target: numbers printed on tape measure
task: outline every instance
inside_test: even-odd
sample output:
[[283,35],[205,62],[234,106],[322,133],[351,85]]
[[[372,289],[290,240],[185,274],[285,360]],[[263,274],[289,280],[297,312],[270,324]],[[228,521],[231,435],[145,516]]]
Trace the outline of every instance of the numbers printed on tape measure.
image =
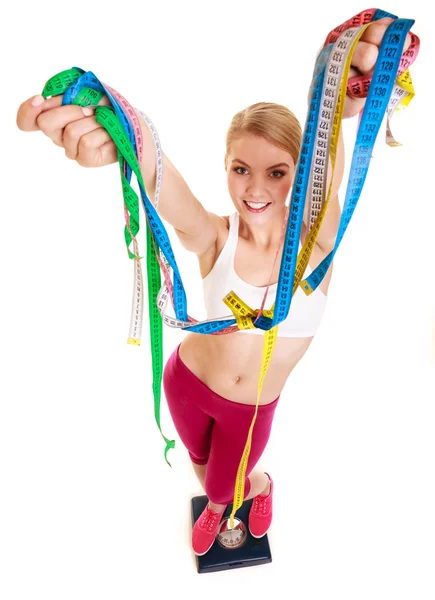
[[[286,318],[296,289],[300,285],[306,294],[312,293],[318,286],[328,270],[353,214],[365,181],[373,147],[386,111],[387,114],[386,143],[392,146],[400,145],[392,136],[390,124],[395,112],[400,107],[407,106],[415,95],[408,69],[418,54],[419,38],[411,33],[411,46],[403,53],[406,36],[414,21],[397,17],[379,9],[369,9],[356,15],[330,32],[316,61],[311,84],[307,115],[290,204],[286,212],[282,233],[283,249],[275,302],[270,310],[264,310],[269,284],[266,289],[260,309],[249,307],[231,290],[223,300],[233,314],[200,321],[188,316],[186,295],[168,234],[158,214],[158,209],[163,171],[163,155],[157,130],[149,118],[140,109],[133,109],[124,97],[111,87],[100,82],[94,74],[75,67],[57,74],[46,83],[42,95],[46,97],[63,93],[63,104],[96,105],[95,118],[108,132],[116,144],[124,199],[125,239],[129,258],[134,260],[134,283],[128,344],[139,345],[142,331],[144,289],[137,235],[139,231],[139,198],[130,185],[132,173],[137,177],[147,226],[147,275],[154,396],[156,421],[166,445],[165,456],[175,443],[164,436],[160,426],[160,400],[163,365],[162,322],[171,327],[211,335],[222,335],[243,329],[258,328],[264,331],[263,351],[255,412],[237,473],[232,514],[230,520],[232,528],[235,512],[243,503],[245,477],[250,451],[252,434],[263,384],[272,356],[279,323]],[[368,96],[358,129],[339,228],[334,249],[306,280],[302,279],[328,206],[332,184],[326,189],[327,169],[330,159],[333,172],[346,93],[356,97]],[[373,76],[362,76],[348,79],[352,55],[358,41],[368,27],[385,15],[394,19],[383,38]],[[156,154],[156,191],[153,205],[149,200],[145,190],[140,169],[143,153],[142,125],[139,115],[151,134]],[[308,196],[307,236],[298,257],[298,250],[305,202]],[[112,106],[97,105],[105,93]],[[170,299],[176,316],[170,317],[166,311]]]

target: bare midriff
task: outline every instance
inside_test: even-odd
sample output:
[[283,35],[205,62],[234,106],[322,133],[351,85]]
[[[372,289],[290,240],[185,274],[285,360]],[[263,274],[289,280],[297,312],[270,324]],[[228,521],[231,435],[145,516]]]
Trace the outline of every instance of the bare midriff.
[[[193,333],[188,333],[179,348],[179,356],[188,369],[215,393],[231,401],[255,405],[257,400],[257,392],[263,351],[264,335],[259,335],[237,332],[225,335],[208,335]],[[291,372],[310,346],[313,337],[299,338],[277,337],[269,367],[263,385],[259,405],[267,404],[274,401],[281,393],[285,383]]]

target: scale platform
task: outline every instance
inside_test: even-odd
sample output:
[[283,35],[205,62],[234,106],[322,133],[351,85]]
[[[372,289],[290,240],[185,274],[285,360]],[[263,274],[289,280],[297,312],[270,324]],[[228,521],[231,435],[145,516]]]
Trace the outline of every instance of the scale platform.
[[[260,538],[255,538],[250,534],[248,526],[248,518],[253,499],[244,502],[237,512],[234,518],[234,529],[229,531],[229,518],[232,511],[232,504],[228,505],[223,515],[214,544],[204,556],[196,556],[198,573],[205,573],[259,565],[272,562],[272,558],[267,534]],[[191,509],[192,527],[205,508],[209,500],[205,494],[191,498]]]

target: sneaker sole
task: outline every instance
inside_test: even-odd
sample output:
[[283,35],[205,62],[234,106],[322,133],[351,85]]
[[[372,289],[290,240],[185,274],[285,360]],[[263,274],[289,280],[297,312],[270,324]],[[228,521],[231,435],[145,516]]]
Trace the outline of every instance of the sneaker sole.
[[206,554],[212,547],[214,543],[215,540],[213,540],[213,542],[210,546],[206,551],[202,553],[197,553],[195,550],[194,553],[197,556],[202,556]]
[[248,527],[249,531],[252,537],[257,538],[255,539],[259,539],[263,537],[267,534],[270,528],[263,534],[260,536],[254,535],[250,529],[248,525]]

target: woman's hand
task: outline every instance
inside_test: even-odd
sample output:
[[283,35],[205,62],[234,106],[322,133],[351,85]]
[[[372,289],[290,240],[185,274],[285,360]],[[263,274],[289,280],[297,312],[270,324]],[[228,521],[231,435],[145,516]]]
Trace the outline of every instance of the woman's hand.
[[[117,162],[118,158],[116,146],[107,131],[96,121],[93,109],[87,107],[83,108],[77,105],[68,105],[62,106],[62,95],[58,95],[45,100],[40,96],[30,98],[21,104],[18,110],[16,121],[18,128],[23,131],[28,132],[41,130],[47,136],[57,145],[65,149],[65,154],[69,159],[74,160],[81,166],[90,168],[103,166]],[[98,105],[109,106],[110,102],[107,96],[103,96]],[[37,106],[33,106],[31,102],[34,98],[39,98],[42,102]]]
[[[356,76],[373,74],[380,47],[384,34],[388,27],[395,19],[387,17],[378,20],[368,27],[357,44],[352,57],[352,62],[349,74],[349,79]],[[345,102],[343,114],[343,118],[349,118],[358,114],[364,106],[366,98],[354,98],[347,95]],[[411,43],[411,37],[408,32],[403,51],[404,53],[409,47]]]

